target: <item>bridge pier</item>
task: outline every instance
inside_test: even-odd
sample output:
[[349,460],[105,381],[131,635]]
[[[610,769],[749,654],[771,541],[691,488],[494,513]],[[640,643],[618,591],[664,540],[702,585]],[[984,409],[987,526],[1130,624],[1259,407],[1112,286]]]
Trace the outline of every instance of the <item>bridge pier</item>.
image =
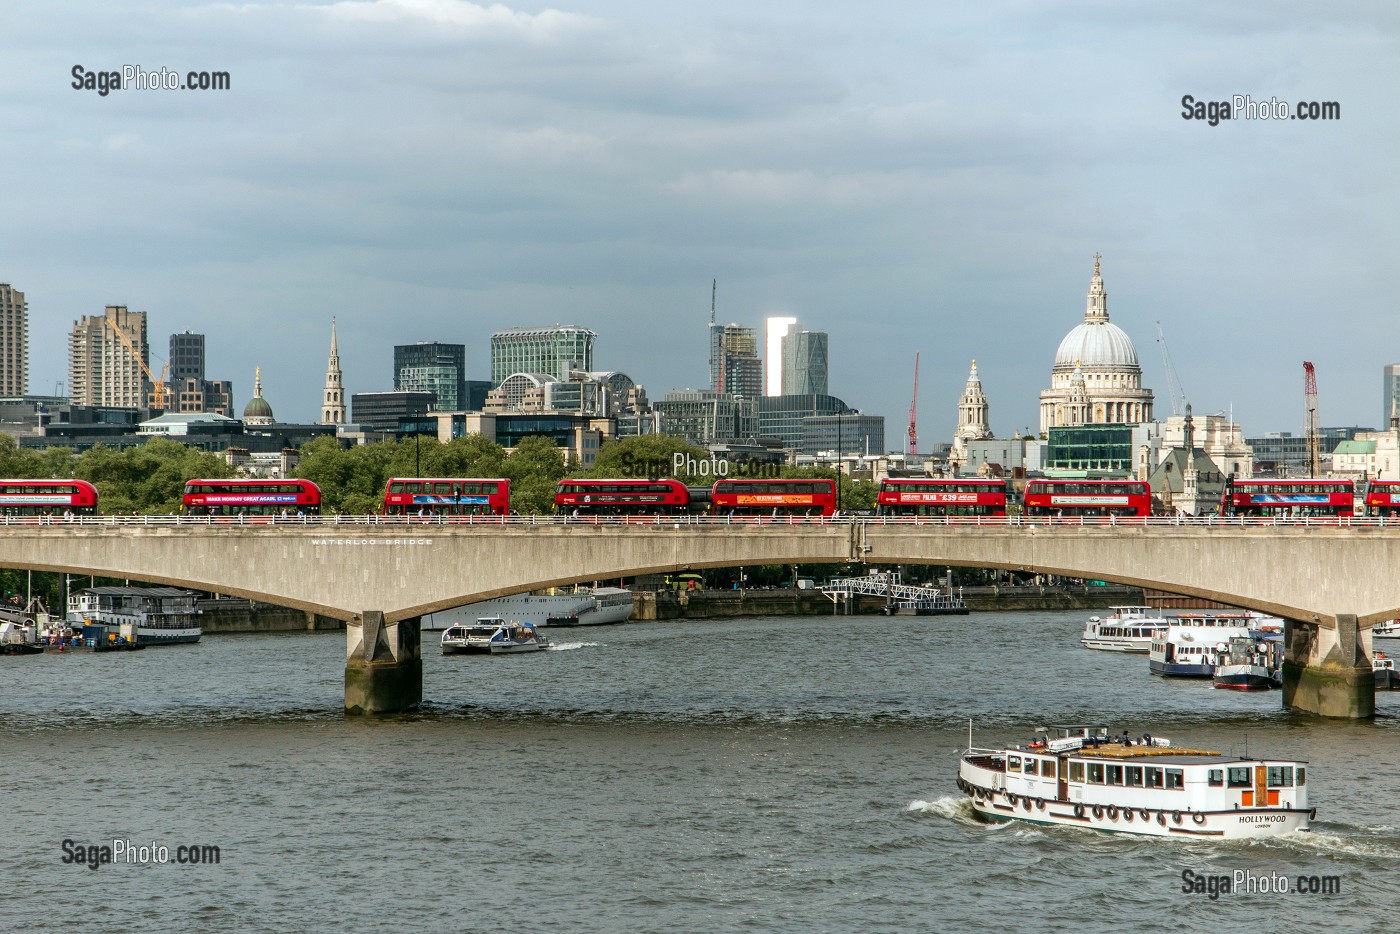
[[1335,629],[1290,619],[1285,619],[1285,656],[1283,664],[1283,706],[1333,718],[1368,719],[1375,716],[1375,682],[1369,655],[1355,614],[1338,614]]
[[420,635],[421,618],[417,617],[386,624],[383,612],[366,610],[347,623],[347,653],[344,683],[345,713],[354,715],[398,713],[417,706],[422,700],[422,665]]

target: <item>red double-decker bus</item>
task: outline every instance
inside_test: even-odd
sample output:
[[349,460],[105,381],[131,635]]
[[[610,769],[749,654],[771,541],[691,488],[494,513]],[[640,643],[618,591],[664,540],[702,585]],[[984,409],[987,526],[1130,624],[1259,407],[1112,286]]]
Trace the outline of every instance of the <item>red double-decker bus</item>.
[[1394,480],[1371,480],[1367,487],[1364,504],[1366,513],[1372,516],[1392,517],[1400,513],[1400,481]]
[[80,516],[97,514],[98,494],[96,489],[90,482],[74,479],[0,479],[0,514],[12,516],[71,515]]
[[1151,513],[1151,495],[1149,485],[1144,481],[1070,479],[1035,479],[1027,482],[1023,500],[1024,514],[1036,516],[1093,517],[1148,517]]
[[1006,513],[1006,483],[1004,479],[985,479],[887,478],[882,481],[877,497],[877,511],[879,515],[956,516],[1004,517]]
[[1309,479],[1274,479],[1244,480],[1228,479],[1222,499],[1222,515],[1243,516],[1298,516],[1351,517],[1354,513],[1354,484],[1349,480]]
[[684,483],[674,479],[662,479],[656,480],[623,478],[619,479],[564,479],[559,482],[555,498],[555,513],[567,515],[649,515],[690,513],[693,509],[691,493]]
[[476,478],[390,478],[386,484],[382,514],[388,516],[505,516],[509,511],[510,480],[503,478],[484,479]]
[[717,516],[832,516],[836,510],[836,492],[835,481],[828,479],[779,479],[738,478],[718,480],[711,489],[711,513]]
[[183,498],[183,512],[192,515],[244,515],[267,516],[320,514],[321,496],[318,486],[311,481],[303,479],[192,479],[186,482]]

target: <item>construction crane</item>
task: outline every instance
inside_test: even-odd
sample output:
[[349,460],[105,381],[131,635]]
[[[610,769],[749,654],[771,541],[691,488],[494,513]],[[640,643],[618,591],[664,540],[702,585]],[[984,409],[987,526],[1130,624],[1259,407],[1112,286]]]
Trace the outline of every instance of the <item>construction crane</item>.
[[1185,398],[1178,374],[1171,359],[1160,321],[1157,321],[1157,341],[1159,345],[1167,382],[1168,393],[1173,415],[1180,416],[1184,414]]
[[129,351],[136,360],[143,374],[154,385],[151,397],[152,407],[164,410],[168,409],[169,405],[166,383],[169,366],[168,360],[163,367],[161,377],[156,379],[146,362],[128,335],[109,317],[104,317],[104,321]]
[[1315,479],[1321,471],[1321,443],[1318,419],[1318,394],[1315,369],[1311,362],[1304,361],[1305,430],[1307,442],[1308,476]]
[[916,417],[919,365],[919,353],[916,351],[913,386],[913,394],[909,411],[907,432],[908,442],[908,454],[917,455],[917,438]]

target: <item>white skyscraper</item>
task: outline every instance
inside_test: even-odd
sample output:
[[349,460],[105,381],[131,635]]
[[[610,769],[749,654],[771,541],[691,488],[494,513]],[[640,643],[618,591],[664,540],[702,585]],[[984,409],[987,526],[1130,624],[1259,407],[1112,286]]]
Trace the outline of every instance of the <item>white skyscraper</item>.
[[765,369],[765,396],[780,396],[783,392],[783,358],[782,341],[798,320],[794,317],[777,316],[766,318]]

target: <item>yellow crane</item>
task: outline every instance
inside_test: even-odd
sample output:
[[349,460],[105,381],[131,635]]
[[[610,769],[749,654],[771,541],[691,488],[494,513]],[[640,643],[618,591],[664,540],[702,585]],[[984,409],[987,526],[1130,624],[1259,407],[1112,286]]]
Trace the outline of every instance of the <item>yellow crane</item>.
[[153,408],[164,410],[169,409],[169,402],[166,381],[168,375],[169,361],[164,364],[160,378],[156,379],[140,352],[125,332],[109,317],[103,317],[106,323],[135,358],[143,374],[154,385],[151,398]]

